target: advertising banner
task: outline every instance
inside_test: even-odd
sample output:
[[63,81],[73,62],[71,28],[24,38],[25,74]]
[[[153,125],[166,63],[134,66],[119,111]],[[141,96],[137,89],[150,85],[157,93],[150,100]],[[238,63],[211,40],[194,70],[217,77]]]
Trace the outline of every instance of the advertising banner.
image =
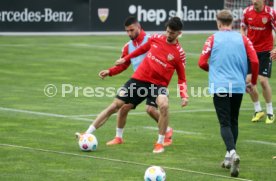
[[129,16],[136,16],[145,30],[150,31],[163,31],[165,23],[169,18],[177,15],[181,17],[184,23],[184,30],[216,30],[216,25],[215,21],[217,12],[223,8],[224,4],[224,0],[202,0],[198,1],[190,0],[182,0],[179,10],[177,12],[177,0],[170,1],[166,0],[94,0],[25,0],[4,0],[0,2],[0,32],[97,32],[124,31],[123,21]]
[[89,0],[2,0],[0,3],[0,32],[56,32],[60,31],[64,32],[81,31],[89,31],[90,27]]
[[[117,1],[111,0],[93,0],[91,4],[91,31],[122,31],[125,18],[131,15],[137,17],[139,21],[146,30],[151,31],[158,30],[163,32],[165,23],[170,17],[177,15],[177,2],[176,0],[169,1],[165,0],[150,0],[152,1],[145,0],[141,1],[133,0],[121,0]],[[184,21],[184,30],[216,30],[216,25],[215,21],[217,12],[223,8],[223,0],[208,0],[194,1],[191,0],[187,1],[182,1],[181,10],[180,14],[178,14]]]

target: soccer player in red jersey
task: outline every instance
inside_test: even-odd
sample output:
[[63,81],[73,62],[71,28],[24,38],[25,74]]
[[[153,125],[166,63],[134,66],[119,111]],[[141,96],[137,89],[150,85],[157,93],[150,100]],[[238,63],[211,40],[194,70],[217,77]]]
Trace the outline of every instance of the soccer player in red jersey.
[[[251,40],[256,51],[258,56],[260,66],[259,67],[259,74],[258,78],[262,87],[263,92],[263,96],[266,102],[267,117],[265,123],[269,124],[273,123],[275,118],[273,113],[272,98],[272,91],[269,82],[269,78],[271,77],[272,61],[270,57],[270,53],[276,51],[276,49],[272,50],[273,48],[273,37],[272,30],[276,31],[275,30],[276,24],[276,14],[274,10],[270,7],[265,5],[264,0],[252,0],[253,5],[250,6],[244,9],[243,16],[241,24],[241,33],[246,36]],[[259,100],[259,95],[256,87],[255,86],[250,94],[251,99],[253,102],[255,110],[255,114],[253,115],[252,122],[256,122],[260,121],[265,114],[262,110]],[[248,71],[247,82],[250,82],[251,78],[251,70],[249,65]]]
[[[123,48],[121,58],[126,56],[147,42],[150,36],[145,33],[140,24],[135,17],[131,16],[126,19],[124,24],[126,32],[131,40],[127,43],[125,45]],[[117,117],[117,122],[116,135],[114,139],[105,143],[108,145],[115,145],[123,143],[123,130],[125,126],[128,113],[131,109],[135,109],[135,106],[132,104],[125,104],[119,109]],[[121,73],[128,68],[132,64],[133,71],[136,71],[138,67],[144,58],[146,54],[143,54],[131,60],[132,61],[116,66],[114,66],[106,70],[99,71],[99,76],[103,79],[108,76],[114,76]],[[158,124],[159,114],[155,100],[153,100],[148,97],[146,103],[146,111]],[[168,126],[165,136],[164,145],[168,146],[172,143],[172,139],[173,129]]]
[[164,151],[164,140],[166,131],[168,124],[168,105],[167,88],[173,75],[175,70],[176,70],[178,77],[178,86],[180,91],[181,103],[182,107],[188,105],[188,99],[186,83],[185,70],[183,65],[185,61],[185,53],[177,39],[181,33],[182,25],[180,18],[176,17],[172,17],[166,24],[166,35],[154,35],[149,38],[148,42],[141,46],[133,52],[125,57],[118,60],[116,63],[120,64],[129,62],[131,58],[138,56],[147,52],[147,55],[132,76],[130,80],[125,83],[112,103],[100,113],[85,133],[92,133],[106,122],[110,116],[116,112],[126,103],[132,103],[135,107],[148,97],[155,100],[160,112],[158,123],[159,131],[158,139],[154,147],[153,153],[160,153]]

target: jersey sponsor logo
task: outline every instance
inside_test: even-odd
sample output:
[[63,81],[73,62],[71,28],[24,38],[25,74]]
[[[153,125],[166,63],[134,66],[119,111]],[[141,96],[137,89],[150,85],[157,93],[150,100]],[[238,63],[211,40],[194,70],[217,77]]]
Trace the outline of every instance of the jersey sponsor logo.
[[254,19],[252,18],[248,18],[249,21],[252,21]]
[[99,8],[98,11],[98,16],[102,23],[104,23],[107,19],[109,15],[109,9],[107,8]]
[[167,57],[168,62],[169,61],[171,61],[175,58],[174,57],[170,52]]
[[259,27],[253,26],[249,26],[249,29],[262,31],[266,29],[266,27]]
[[265,24],[268,22],[268,18],[267,17],[263,17],[262,19],[262,23]]
[[148,58],[155,61],[157,63],[161,65],[165,68],[167,67],[167,64],[163,62],[153,55],[152,54],[150,51],[147,55]]

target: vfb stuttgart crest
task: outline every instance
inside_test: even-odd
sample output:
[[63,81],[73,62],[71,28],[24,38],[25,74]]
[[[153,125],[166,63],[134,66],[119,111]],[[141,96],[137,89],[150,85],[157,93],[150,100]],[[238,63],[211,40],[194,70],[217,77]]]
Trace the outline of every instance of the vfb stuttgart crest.
[[172,61],[174,58],[175,57],[171,54],[168,54],[167,59],[168,61]]
[[98,11],[98,16],[102,23],[103,21],[103,23],[107,20],[109,13],[109,9],[107,8],[99,8]]
[[262,23],[265,24],[268,22],[268,18],[267,17],[263,17],[262,19]]

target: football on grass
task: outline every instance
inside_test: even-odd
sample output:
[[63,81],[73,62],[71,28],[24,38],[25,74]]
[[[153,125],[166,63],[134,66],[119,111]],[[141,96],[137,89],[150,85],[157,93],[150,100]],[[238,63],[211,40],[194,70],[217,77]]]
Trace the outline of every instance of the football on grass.
[[98,143],[97,139],[94,135],[90,134],[82,134],[79,139],[79,146],[82,151],[95,151],[97,149]]
[[147,169],[145,172],[144,179],[146,181],[165,181],[166,179],[166,174],[163,168],[159,166],[152,166],[148,168]]

